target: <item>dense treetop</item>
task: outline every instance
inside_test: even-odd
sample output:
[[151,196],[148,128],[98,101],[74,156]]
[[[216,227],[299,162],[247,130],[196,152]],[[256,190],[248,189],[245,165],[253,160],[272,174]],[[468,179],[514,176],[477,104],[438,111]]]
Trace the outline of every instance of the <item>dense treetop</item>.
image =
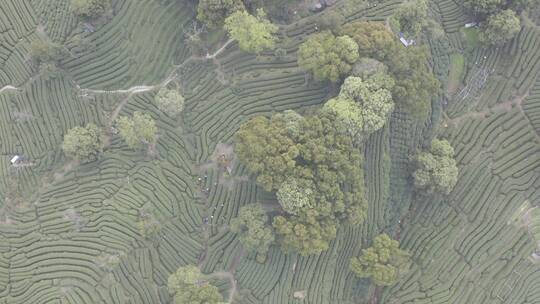
[[499,12],[488,17],[482,26],[482,30],[480,34],[480,39],[484,44],[500,45],[510,40],[518,34],[520,30],[520,21],[518,17],[513,10],[504,10]]
[[273,49],[275,44],[276,38],[274,34],[278,31],[278,27],[272,24],[266,17],[266,15],[262,9],[258,9],[256,17],[245,11],[237,11],[235,12],[225,19],[225,28],[228,32],[231,38],[237,40],[240,48],[245,51],[255,53],[259,53],[265,49]]
[[181,267],[169,276],[167,285],[169,292],[173,295],[174,303],[177,304],[215,304],[222,303],[223,299],[217,287],[210,284],[204,280],[204,277],[200,271],[196,266],[190,265],[188,266]]
[[348,36],[341,36],[337,37],[328,31],[326,31],[312,35],[298,48],[298,64],[303,68],[313,73],[315,80],[329,80],[336,83],[341,77],[348,74],[351,70],[354,63],[359,58],[358,50],[358,46],[353,39]]
[[359,257],[353,257],[350,262],[350,268],[360,278],[371,278],[375,284],[382,286],[390,285],[397,281],[400,275],[407,271],[410,263],[410,255],[405,251],[399,248],[399,242],[390,238],[387,234],[381,234],[375,238],[371,247],[362,250],[362,255]]
[[428,64],[428,52],[425,47],[415,46],[410,46],[406,48],[400,44],[393,34],[382,23],[361,21],[350,23],[343,27],[342,33],[351,37],[358,43],[360,56],[375,59],[385,64],[388,68],[388,72],[395,80],[395,85],[392,89],[393,100],[406,111],[413,116],[421,119],[425,119],[429,112],[432,98],[435,97],[439,89],[439,83],[433,74]]
[[111,0],[71,0],[71,5],[73,12],[77,15],[84,17],[91,18],[95,18],[99,17],[105,13],[109,9],[111,4]]
[[458,170],[454,156],[454,150],[448,141],[435,139],[431,142],[431,146],[428,151],[422,152],[417,156],[417,170],[413,173],[415,186],[420,189],[428,191],[429,193],[436,192],[447,194],[451,191],[457,182]]
[[265,260],[267,252],[270,246],[274,241],[274,234],[272,230],[269,226],[269,218],[260,204],[250,204],[240,208],[238,216],[231,221],[231,231],[238,234],[240,241],[245,248],[249,251],[257,253],[257,260],[261,262]]
[[363,186],[362,157],[358,150],[353,147],[352,140],[336,122],[337,117],[329,111],[322,111],[313,116],[305,117],[290,112],[275,115],[270,118],[256,117],[242,125],[235,137],[237,155],[252,173],[256,174],[258,183],[267,190],[276,190],[281,205],[286,214],[274,218],[273,224],[283,248],[297,251],[304,255],[321,252],[335,236],[337,220],[346,220],[355,224],[362,222],[365,216],[367,204],[364,197]]
[[199,0],[197,11],[197,19],[205,24],[211,28],[216,28],[221,27],[224,23],[225,19],[232,14],[237,11],[242,11],[245,9],[242,0]]
[[155,97],[155,102],[160,110],[168,115],[175,116],[182,112],[184,108],[184,98],[177,90],[169,89],[164,87],[159,90]]
[[80,160],[94,160],[103,149],[104,143],[102,131],[94,124],[90,123],[83,127],[78,126],[69,130],[64,137],[62,148],[65,153],[70,156]]
[[136,111],[132,117],[122,116],[117,121],[117,125],[120,135],[126,142],[130,148],[139,148],[147,144],[152,144],[155,142],[157,129],[155,122],[148,114]]

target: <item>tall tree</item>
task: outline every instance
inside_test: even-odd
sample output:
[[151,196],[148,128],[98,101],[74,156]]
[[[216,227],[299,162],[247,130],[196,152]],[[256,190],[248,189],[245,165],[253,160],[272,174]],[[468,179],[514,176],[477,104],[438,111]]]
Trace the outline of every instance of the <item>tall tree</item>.
[[402,4],[397,10],[392,17],[391,20],[407,38],[416,38],[420,32],[427,24],[427,8],[428,8],[426,0],[415,0],[413,1],[408,1]]
[[164,87],[159,90],[155,97],[155,102],[160,110],[165,113],[169,115],[175,116],[182,112],[184,108],[184,97],[176,90],[168,89]]
[[503,44],[507,42],[513,38],[519,33],[520,29],[520,20],[513,10],[504,10],[496,14],[489,16],[486,21],[481,27],[480,38],[483,43],[488,44],[495,45],[499,45]]
[[223,298],[217,287],[212,285],[206,281],[199,269],[196,266],[190,265],[189,266],[179,267],[177,271],[169,276],[167,286],[169,291],[173,296],[175,304],[217,304],[222,302]]
[[338,97],[327,102],[324,107],[329,110],[335,112],[338,117],[340,122],[344,123],[347,129],[353,137],[359,137],[363,134],[368,134],[378,130],[383,127],[389,115],[394,107],[391,91],[394,85],[394,80],[389,75],[379,72],[370,76],[365,80],[359,77],[350,76],[344,82]]
[[266,255],[270,247],[274,241],[274,234],[268,223],[269,222],[269,218],[260,204],[252,204],[241,207],[238,216],[231,221],[231,231],[238,234],[240,241],[245,248],[249,251],[257,253],[257,261],[262,262],[266,259]]
[[360,278],[371,278],[375,284],[382,286],[387,286],[396,282],[400,275],[407,271],[410,263],[410,255],[405,251],[399,248],[399,242],[390,238],[387,234],[381,234],[375,238],[372,247],[362,250],[362,255],[359,257],[353,257],[350,262],[350,268]]
[[426,48],[417,46],[410,46],[406,48],[397,42],[393,35],[386,28],[382,23],[370,22],[354,22],[343,27],[342,33],[350,36],[356,41],[359,47],[359,51],[362,57],[370,57],[384,63],[388,68],[389,73],[395,80],[395,85],[392,90],[392,96],[396,104],[413,116],[421,120],[427,118],[431,105],[431,100],[438,92],[440,85],[438,81],[433,74],[428,63],[428,53]]
[[262,9],[257,9],[257,16],[254,16],[245,11],[237,11],[225,19],[225,28],[228,32],[230,37],[238,42],[241,49],[248,52],[259,53],[265,49],[270,49],[274,48],[276,39],[275,34],[278,30],[278,27],[271,23],[266,17],[266,15]]
[[157,129],[155,122],[150,115],[136,111],[133,115],[133,117],[128,117],[124,116],[120,117],[117,121],[117,125],[119,132],[120,136],[124,139],[130,148],[139,148],[146,144],[152,144],[155,142]]
[[336,115],[328,111],[321,111],[315,115],[303,118],[291,111],[281,114],[276,114],[271,119],[257,117],[242,125],[236,136],[236,148],[238,157],[247,166],[251,173],[257,174],[257,182],[269,191],[275,190],[284,212],[273,219],[273,225],[277,234],[278,241],[284,250],[292,250],[304,255],[319,253],[327,248],[330,241],[335,238],[338,222],[345,221],[355,224],[361,223],[365,217],[367,205],[364,196],[362,162],[362,156],[352,143],[351,139],[337,121]]
[[330,31],[323,31],[323,32],[312,35],[303,43],[300,46],[298,50],[298,62],[299,66],[313,73],[316,80],[329,80],[336,83],[341,77],[348,74],[351,70],[353,65],[359,57],[358,46],[353,39],[348,36],[343,36],[335,37]]
[[454,156],[454,150],[448,141],[435,139],[431,143],[430,151],[422,152],[417,156],[417,168],[413,175],[415,186],[420,189],[427,191],[428,193],[437,192],[448,194],[453,188],[457,182],[458,174],[458,170]]
[[109,0],[71,0],[71,5],[73,12],[77,15],[84,17],[91,18],[95,18],[99,17],[105,13],[109,9],[111,4]]
[[286,128],[287,122],[279,117],[273,117],[270,119],[260,116],[250,120],[242,125],[235,135],[235,151],[239,158],[246,166],[250,172],[257,175],[257,181],[265,190],[270,191],[280,186],[291,173],[296,164],[295,160],[299,152],[292,138],[290,137]]
[[65,154],[80,160],[92,160],[96,159],[99,153],[103,150],[104,144],[102,131],[94,124],[90,123],[83,127],[78,126],[69,130],[64,137],[62,148]]
[[199,0],[197,11],[197,19],[205,24],[211,28],[217,28],[222,26],[226,18],[232,14],[237,11],[241,11],[245,10],[243,2],[240,0]]

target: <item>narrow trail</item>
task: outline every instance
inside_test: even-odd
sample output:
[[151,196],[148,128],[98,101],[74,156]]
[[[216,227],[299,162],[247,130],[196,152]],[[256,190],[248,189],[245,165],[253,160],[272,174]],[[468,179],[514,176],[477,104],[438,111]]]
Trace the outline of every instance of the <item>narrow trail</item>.
[[233,262],[229,270],[230,271],[223,271],[215,272],[209,275],[210,277],[214,277],[218,278],[227,279],[230,281],[231,287],[229,290],[229,294],[228,303],[231,304],[233,301],[235,296],[238,292],[238,288],[236,279],[234,277],[234,273],[238,264],[246,252],[242,249],[236,255],[233,260]]
[[0,93],[5,92],[3,91],[14,90],[22,90],[18,88],[11,85],[7,85],[1,88],[0,89]]

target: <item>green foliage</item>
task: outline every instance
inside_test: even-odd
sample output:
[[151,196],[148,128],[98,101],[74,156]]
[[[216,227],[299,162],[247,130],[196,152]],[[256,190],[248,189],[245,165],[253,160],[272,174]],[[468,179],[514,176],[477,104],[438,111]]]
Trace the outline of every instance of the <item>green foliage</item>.
[[223,24],[225,19],[232,14],[237,11],[242,11],[245,9],[243,4],[241,0],[199,0],[197,11],[197,19],[207,25],[208,27],[213,28],[221,27]]
[[353,136],[357,136],[360,134],[368,134],[378,130],[383,127],[389,115],[394,108],[394,104],[392,99],[391,90],[394,85],[394,80],[386,74],[380,72],[373,75],[364,81],[359,77],[350,76],[344,81],[339,95],[337,99],[330,100],[324,107],[336,113],[338,120],[346,124],[346,127]]
[[324,31],[326,30],[330,31],[335,34],[339,33],[341,29],[343,23],[345,23],[345,17],[339,12],[335,10],[329,10],[331,11],[327,11],[321,15],[317,23],[320,30]]
[[427,4],[426,0],[416,0],[403,3],[397,10],[391,18],[399,28],[399,31],[403,33],[407,38],[416,38],[420,32],[427,24]]
[[516,14],[511,10],[504,10],[496,14],[489,16],[484,24],[482,25],[479,40],[485,44],[492,45],[499,45],[503,44],[507,42],[513,38],[519,33],[520,29],[520,20]]
[[361,57],[370,57],[382,62],[385,63],[389,62],[392,57],[399,51],[399,46],[394,35],[389,31],[383,23],[366,21],[359,21],[351,23],[344,26],[341,32],[344,35],[350,36],[358,45],[358,51]]
[[32,41],[30,45],[30,52],[29,50],[30,55],[35,62],[39,64],[42,63],[57,63],[65,54],[65,50],[61,45],[48,40],[37,39]]
[[235,135],[235,151],[240,160],[244,163],[250,172],[257,175],[257,181],[265,190],[270,191],[281,185],[286,179],[295,166],[295,159],[298,155],[299,151],[289,134],[286,127],[287,123],[279,117],[273,117],[270,119],[260,116],[254,118],[243,124]]
[[117,125],[119,132],[120,136],[126,141],[127,145],[131,148],[139,148],[145,144],[152,144],[155,142],[157,129],[155,122],[150,116],[150,115],[136,111],[134,113],[132,118],[124,116],[120,117],[117,121]]
[[284,59],[287,54],[287,53],[286,49],[282,48],[276,48],[274,51],[274,56],[279,60],[280,60]]
[[183,111],[184,107],[184,98],[178,91],[165,88],[161,88],[155,97],[155,101],[159,109],[163,112],[170,115],[175,116],[179,114]]
[[359,51],[362,57],[370,57],[382,62],[388,67],[390,75],[396,80],[395,85],[392,90],[392,94],[394,101],[410,114],[419,119],[426,119],[431,105],[431,100],[438,92],[440,85],[438,81],[433,74],[428,64],[428,53],[426,48],[414,46],[404,47],[397,40],[386,28],[382,23],[370,22],[354,22],[344,27],[342,33],[350,36],[356,41],[359,47]]
[[274,234],[272,230],[268,225],[269,219],[261,205],[257,204],[252,204],[241,207],[238,216],[231,221],[231,231],[238,234],[241,243],[249,251],[257,253],[257,260],[264,261],[269,248],[274,241]]
[[322,111],[313,116],[303,118],[294,112],[290,111],[282,114],[276,114],[271,119],[256,117],[244,124],[236,134],[236,151],[239,158],[251,172],[257,174],[257,182],[268,190],[275,190],[286,214],[275,218],[273,222],[280,243],[285,250],[295,250],[304,255],[318,253],[327,248],[328,244],[335,236],[337,221],[346,220],[354,224],[360,224],[365,217],[367,204],[364,198],[362,160],[361,154],[353,147],[352,140],[336,122],[338,118],[330,111]]
[[327,250],[329,246],[329,241],[336,237],[337,230],[335,221],[328,218],[320,218],[315,215],[316,211],[308,211],[308,216],[299,217],[293,216],[289,217],[279,216],[275,217],[273,221],[273,225],[279,237],[280,244],[285,252],[291,251],[295,251],[304,256],[315,254],[319,254],[323,251]]
[[99,17],[105,13],[109,9],[111,4],[109,0],[71,0],[71,6],[74,13],[79,16],[91,18],[95,18]]
[[274,47],[276,38],[274,34],[278,31],[278,27],[272,24],[266,17],[266,15],[262,9],[258,9],[256,18],[245,11],[237,11],[225,19],[225,28],[228,32],[231,38],[237,40],[241,49],[248,52],[259,53],[264,49],[271,49]]
[[375,59],[370,58],[366,57],[362,57],[354,64],[352,72],[352,76],[359,77],[363,79],[366,79],[377,73],[381,73],[386,74],[388,70],[387,66],[383,63]]
[[483,16],[489,15],[495,13],[505,4],[506,0],[465,0],[463,3],[466,8],[472,11],[472,13],[476,15]]
[[359,58],[358,49],[358,45],[348,36],[343,36],[335,37],[330,31],[325,31],[310,36],[305,42],[301,44],[298,50],[298,64],[303,68],[312,72],[316,80],[329,80],[336,83],[342,76],[346,75],[350,72],[355,61]]
[[311,180],[303,179],[299,179],[294,177],[290,177],[289,179],[285,181],[279,189],[276,194],[279,202],[283,209],[287,212],[291,214],[298,214],[302,209],[309,208],[313,208],[314,204],[314,185]]
[[99,153],[102,152],[104,145],[103,135],[100,129],[94,124],[90,123],[83,127],[78,126],[71,129],[65,134],[62,149],[67,155],[80,160],[92,160],[96,159]]
[[350,262],[350,268],[359,278],[371,278],[376,285],[383,286],[387,286],[396,282],[400,275],[407,271],[410,263],[410,256],[406,251],[399,249],[399,242],[390,238],[387,234],[381,234],[375,238],[372,247],[362,250],[362,255],[359,257],[353,257]]
[[429,152],[421,152],[417,158],[417,170],[413,173],[415,186],[420,189],[426,190],[428,193],[437,192],[449,194],[457,182],[458,170],[454,157],[454,150],[448,141],[433,139]]
[[217,304],[223,301],[223,297],[219,292],[218,288],[204,281],[204,277],[198,268],[192,264],[188,266],[180,267],[177,271],[169,276],[167,286],[169,291],[173,296],[175,304]]

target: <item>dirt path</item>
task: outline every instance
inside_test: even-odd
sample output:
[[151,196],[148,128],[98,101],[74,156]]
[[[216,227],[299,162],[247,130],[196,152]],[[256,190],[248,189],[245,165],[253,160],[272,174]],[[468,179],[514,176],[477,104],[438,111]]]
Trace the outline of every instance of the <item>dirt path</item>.
[[223,271],[215,272],[208,276],[218,278],[227,279],[230,281],[231,287],[229,290],[229,294],[228,303],[231,304],[233,301],[235,296],[238,292],[238,288],[236,279],[234,277],[234,273],[239,262],[244,255],[245,253],[243,249],[237,253],[229,270],[230,271]]
[[19,88],[9,85],[7,85],[1,88],[0,89],[0,93],[1,93],[5,91],[12,90],[20,90]]

